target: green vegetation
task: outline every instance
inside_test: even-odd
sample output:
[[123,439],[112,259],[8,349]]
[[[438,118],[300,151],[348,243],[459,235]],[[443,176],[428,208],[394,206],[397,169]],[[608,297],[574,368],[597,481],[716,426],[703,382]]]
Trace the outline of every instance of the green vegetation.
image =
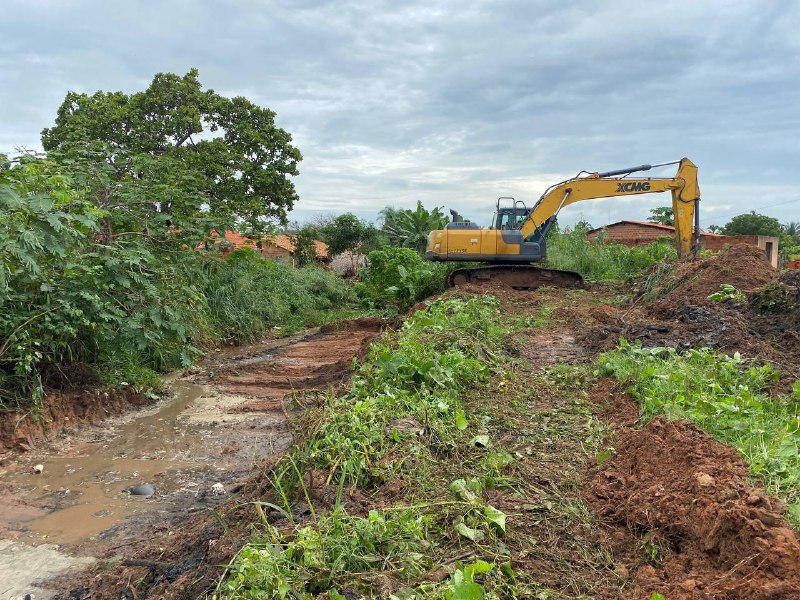
[[729,300],[741,302],[746,300],[746,296],[732,285],[722,283],[724,284],[720,284],[720,290],[709,295],[706,299],[716,302],[721,302]]
[[433,294],[444,291],[446,284],[446,276],[454,267],[449,263],[432,263],[424,260],[417,252],[407,248],[386,247],[369,253],[368,258],[369,265],[361,272],[362,283],[356,288],[366,303],[379,307],[406,310],[415,303]]
[[415,209],[397,209],[387,206],[381,213],[383,220],[382,230],[389,243],[395,246],[416,250],[420,255],[424,254],[427,244],[428,234],[434,230],[443,229],[449,220],[442,212],[440,207],[436,207],[430,211],[426,210],[419,200]]
[[751,211],[751,212],[735,216],[722,228],[721,233],[725,235],[754,235],[779,236],[783,233],[781,224],[778,219],[764,215]]
[[[249,229],[261,232],[267,224],[267,216],[283,221],[297,199],[291,176],[296,176],[302,156],[291,144],[291,134],[275,126],[275,113],[242,97],[226,98],[211,90],[203,90],[195,68],[182,77],[171,73],[157,73],[147,90],[129,95],[122,92],[68,93],[58,110],[55,126],[42,131],[42,144],[51,157],[60,157],[63,165],[79,159],[93,161],[98,181],[86,180],[88,186],[103,186],[102,208],[150,215],[149,224],[171,220],[171,226],[185,227],[183,220],[192,221],[200,216],[229,224],[246,224]],[[126,195],[116,189],[117,182],[126,182],[134,193]]]
[[665,225],[674,226],[674,217],[673,208],[670,206],[665,206],[663,207],[658,207],[650,210],[650,217],[647,219],[651,222]]
[[706,349],[689,350],[681,354],[672,348],[643,348],[623,341],[618,349],[604,354],[599,359],[599,373],[627,382],[630,393],[640,402],[645,420],[660,414],[672,419],[686,419],[739,450],[748,462],[753,476],[763,481],[770,492],[787,501],[790,506],[789,518],[795,527],[800,527],[800,383],[796,382],[792,393],[785,395],[769,395],[770,386],[779,379],[779,372],[767,365],[759,366],[737,355],[729,356]]
[[[241,551],[223,588],[228,598],[281,598],[326,591],[337,594],[354,574],[382,570],[388,565],[396,576],[407,579],[431,567],[429,531],[442,526],[425,509],[406,507],[370,511],[368,518],[348,516],[340,503],[344,486],[354,484],[367,488],[416,474],[456,450],[470,424],[461,403],[465,390],[489,378],[507,332],[497,324],[498,300],[488,297],[438,302],[406,320],[398,337],[386,336],[372,346],[369,357],[354,376],[348,393],[340,397],[330,397],[315,432],[274,470],[274,486],[284,501],[283,514],[292,515],[294,502],[308,496],[303,474],[315,468],[326,474],[328,482],[338,490],[336,506],[332,513],[317,517],[311,504],[312,524],[295,526],[289,534],[282,533],[264,520],[261,533]],[[459,507],[461,518],[455,531],[473,540],[504,533],[504,514],[481,500],[479,482],[452,481],[450,499],[442,501],[442,507]]]
[[587,241],[583,227],[567,233],[553,232],[548,236],[547,245],[548,256],[547,267],[578,272],[589,281],[607,281],[620,282],[640,275],[654,264],[675,259],[676,253],[672,241],[659,241],[648,245],[628,247],[617,243],[604,243],[601,237],[594,241]]
[[[158,74],[146,91],[130,95],[118,92],[89,95],[70,92],[59,110],[55,126],[42,132],[46,156],[25,154],[0,162],[0,410],[34,409],[47,388],[126,382],[137,387],[158,385],[157,373],[192,363],[207,347],[253,340],[272,327],[292,328],[345,315],[356,300],[348,285],[335,275],[310,266],[297,270],[269,263],[245,249],[224,260],[213,243],[212,232],[235,228],[255,232],[271,228],[269,217],[280,222],[297,197],[290,177],[296,174],[301,155],[291,144],[291,135],[274,125],[274,113],[242,98],[229,99],[202,89],[194,69],[184,76]],[[298,235],[302,261],[309,262],[309,235]]]
[[[595,455],[605,431],[592,417],[586,398],[588,372],[578,367],[558,366],[523,381],[507,349],[509,333],[497,300],[490,296],[438,300],[408,318],[398,332],[385,334],[375,342],[343,397],[329,396],[322,410],[302,416],[295,427],[306,436],[266,475],[274,488],[273,497],[255,503],[254,536],[232,561],[216,592],[228,600],[303,598],[326,593],[328,598],[342,599],[348,591],[378,596],[387,576],[402,586],[392,598],[449,600],[467,598],[561,597],[558,593],[535,579],[546,574],[512,566],[512,556],[528,556],[537,564],[555,565],[547,577],[564,589],[589,590],[614,580],[609,554],[584,536],[593,530],[587,509],[576,498],[586,459]],[[558,535],[570,529],[570,541],[545,545],[522,524]],[[345,509],[351,498],[370,497],[370,510],[355,516]],[[531,390],[558,394],[564,401],[561,407],[546,406]],[[400,486],[403,503],[392,505],[383,494]],[[518,508],[513,515],[490,499],[508,497],[506,505]],[[446,574],[442,577],[426,577],[438,567]],[[539,315],[551,314],[547,307],[540,307]],[[534,463],[540,477],[529,475]]]

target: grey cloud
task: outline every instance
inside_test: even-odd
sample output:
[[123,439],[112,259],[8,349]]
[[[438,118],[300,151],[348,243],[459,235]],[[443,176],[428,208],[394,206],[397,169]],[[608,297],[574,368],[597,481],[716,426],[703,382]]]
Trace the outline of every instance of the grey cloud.
[[[772,208],[769,204],[799,196],[795,173],[800,123],[800,43],[794,28],[800,20],[800,5],[775,0],[726,2],[680,0],[652,3],[619,0],[596,3],[558,0],[472,1],[258,1],[105,2],[86,0],[79,2],[9,2],[0,29],[0,149],[37,144],[39,131],[51,121],[66,90],[141,90],[156,71],[183,72],[196,65],[205,84],[224,93],[244,95],[277,111],[279,124],[291,132],[305,157],[297,183],[301,198],[294,215],[301,218],[320,212],[352,210],[370,219],[385,205],[410,206],[416,202],[457,207],[474,218],[489,212],[497,195],[516,195],[530,202],[549,184],[584,169],[597,170],[690,156],[700,167],[705,219],[753,209],[800,221],[800,201]],[[655,196],[632,202],[618,199],[590,201],[564,210],[565,223],[587,216],[594,225],[621,218],[645,218],[649,209],[669,200]]]

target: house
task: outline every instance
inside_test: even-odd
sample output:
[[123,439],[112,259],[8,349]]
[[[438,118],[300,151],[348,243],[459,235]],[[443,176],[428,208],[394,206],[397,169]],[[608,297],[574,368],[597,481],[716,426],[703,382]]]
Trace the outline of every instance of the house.
[[[648,244],[665,237],[674,237],[676,229],[672,226],[649,222],[623,220],[603,227],[589,230],[586,235],[588,240],[593,241],[601,237],[606,242],[617,242],[628,246]],[[770,236],[729,236],[705,232],[700,232],[700,247],[713,252],[721,250],[724,246],[734,244],[744,244],[755,245],[765,251],[767,261],[774,267],[778,268],[778,237]]]
[[[284,234],[257,236],[249,236],[230,231],[225,232],[224,238],[220,239],[216,231],[212,231],[211,234],[222,253],[226,254],[236,249],[245,248],[250,248],[257,251],[267,259],[291,265],[295,265],[294,254],[295,247],[292,237]],[[315,239],[316,263],[323,265],[329,263],[328,246],[323,242]]]

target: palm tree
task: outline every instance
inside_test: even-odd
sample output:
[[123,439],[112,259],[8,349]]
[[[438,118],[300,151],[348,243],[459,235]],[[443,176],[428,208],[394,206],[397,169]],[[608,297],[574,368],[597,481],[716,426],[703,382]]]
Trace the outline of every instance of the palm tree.
[[413,249],[421,254],[425,252],[428,234],[434,230],[443,228],[449,220],[442,211],[441,207],[436,207],[430,211],[426,210],[418,200],[416,210],[387,207],[380,213],[383,220],[383,230],[392,245]]

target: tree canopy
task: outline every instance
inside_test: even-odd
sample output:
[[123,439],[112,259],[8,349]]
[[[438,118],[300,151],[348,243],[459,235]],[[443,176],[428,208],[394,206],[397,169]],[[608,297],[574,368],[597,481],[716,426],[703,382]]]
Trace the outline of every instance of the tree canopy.
[[331,256],[347,252],[354,254],[364,254],[375,249],[380,245],[379,232],[374,226],[363,221],[350,212],[338,216],[327,224],[318,229],[323,241],[329,246],[329,252]]
[[674,216],[672,207],[667,206],[663,207],[658,207],[650,210],[650,216],[648,217],[648,221],[665,225],[674,226]]
[[780,222],[775,218],[759,214],[752,210],[751,212],[735,216],[723,227],[721,233],[728,235],[755,235],[780,236],[782,232],[782,227]]
[[419,200],[415,209],[397,209],[387,206],[381,213],[383,220],[383,225],[382,229],[390,243],[396,246],[414,249],[421,254],[425,251],[428,235],[431,231],[443,228],[449,220],[438,206],[429,211],[425,209]]
[[[244,223],[252,229],[263,227],[265,219],[272,218],[285,222],[287,212],[298,198],[291,177],[297,175],[301,154],[291,143],[291,135],[275,125],[275,113],[242,97],[226,98],[209,89],[203,90],[195,68],[182,77],[171,73],[158,73],[145,91],[132,94],[99,91],[91,95],[69,91],[58,110],[55,125],[42,131],[42,145],[51,155],[60,155],[62,164],[72,156],[93,157],[106,165],[102,174],[110,183],[125,182],[132,188],[139,182],[154,182],[145,195],[135,190],[141,208],[168,216],[179,207],[195,215],[203,210],[219,223]],[[170,194],[178,188],[189,202],[151,194],[157,188]],[[103,186],[103,195],[119,196],[118,187]],[[131,198],[117,198],[111,202],[128,206]]]

